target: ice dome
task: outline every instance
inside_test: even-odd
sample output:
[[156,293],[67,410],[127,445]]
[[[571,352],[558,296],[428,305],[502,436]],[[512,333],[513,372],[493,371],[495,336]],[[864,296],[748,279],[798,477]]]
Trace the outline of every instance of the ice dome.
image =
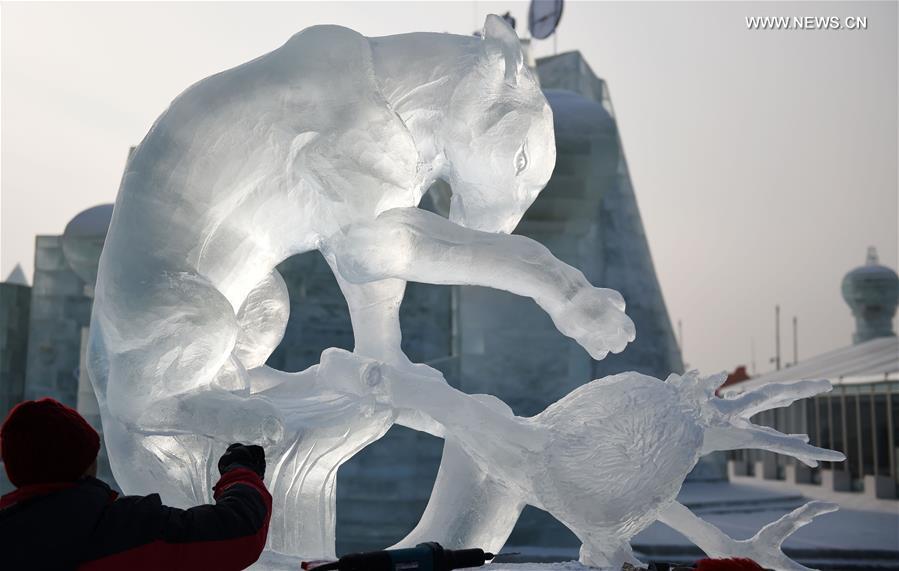
[[97,271],[99,259],[112,216],[113,204],[102,204],[85,210],[78,214],[66,225],[62,238],[62,248],[67,262],[73,271],[88,284],[93,285],[96,281]]
[[869,247],[866,264],[847,273],[842,282],[842,293],[845,300],[850,307],[856,320],[857,329],[853,336],[853,342],[858,343],[879,337],[894,336],[892,320],[899,302],[899,277],[895,271],[888,267],[881,265],[875,248]]

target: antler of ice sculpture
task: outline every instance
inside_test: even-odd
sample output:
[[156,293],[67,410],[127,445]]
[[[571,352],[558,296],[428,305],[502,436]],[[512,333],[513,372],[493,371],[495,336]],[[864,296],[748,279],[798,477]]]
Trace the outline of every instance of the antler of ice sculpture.
[[840,461],[845,459],[842,454],[810,445],[808,436],[804,434],[784,434],[774,429],[754,424],[749,420],[753,415],[769,410],[786,407],[797,401],[832,390],[832,384],[827,380],[803,380],[791,383],[772,383],[742,394],[732,399],[714,398],[715,392],[726,379],[726,372],[701,379],[695,370],[681,377],[674,375],[668,380],[689,392],[696,392],[699,399],[705,395],[708,400],[701,413],[708,426],[703,443],[702,454],[716,451],[755,448],[792,456],[810,467],[816,467],[819,460]]

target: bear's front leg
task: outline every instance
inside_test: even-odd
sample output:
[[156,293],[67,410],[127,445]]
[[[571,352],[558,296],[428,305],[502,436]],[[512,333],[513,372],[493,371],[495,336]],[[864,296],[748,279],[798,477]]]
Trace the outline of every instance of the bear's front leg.
[[343,280],[353,284],[364,284],[393,278],[426,283],[452,285],[476,285],[500,289],[534,299],[551,317],[561,332],[576,340],[597,360],[612,352],[620,352],[635,335],[634,325],[624,312],[624,299],[613,290],[594,287],[580,271],[560,261],[538,242],[522,236],[483,232],[465,228],[435,214],[415,208],[397,208],[384,212],[372,221],[356,223],[329,237],[322,245],[322,252]]

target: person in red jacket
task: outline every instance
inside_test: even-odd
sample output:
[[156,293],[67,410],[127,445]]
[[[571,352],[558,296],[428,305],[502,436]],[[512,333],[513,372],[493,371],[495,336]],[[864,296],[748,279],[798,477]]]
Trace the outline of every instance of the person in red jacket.
[[0,568],[7,570],[68,570],[91,571],[122,570],[237,570],[246,568],[258,559],[266,542],[272,502],[264,483],[265,457],[262,447],[232,443],[217,464],[221,477],[214,487],[215,505],[203,505],[184,510],[163,505],[158,494],[120,497],[96,477],[96,459],[100,444],[98,434],[76,411],[52,399],[22,402],[11,411],[0,429],[0,451],[9,480],[17,488],[0,499]]

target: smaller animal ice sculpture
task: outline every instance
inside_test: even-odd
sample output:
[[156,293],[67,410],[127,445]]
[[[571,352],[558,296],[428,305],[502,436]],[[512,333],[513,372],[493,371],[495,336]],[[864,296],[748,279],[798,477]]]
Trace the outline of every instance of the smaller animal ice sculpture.
[[[751,423],[750,417],[759,412],[780,408],[831,389],[829,381],[802,381],[790,384],[771,384],[733,399],[717,398],[715,392],[727,377],[723,374],[700,378],[696,372],[670,376],[665,382],[633,371],[589,382],[531,418],[516,417],[502,401],[488,395],[467,396],[431,377],[423,377],[334,349],[326,351],[321,365],[331,378],[363,378],[386,405],[423,412],[443,426],[448,444],[457,443],[456,454],[468,455],[481,474],[451,471],[464,463],[443,463],[436,483],[455,490],[457,510],[472,509],[464,525],[454,525],[436,510],[451,501],[453,492],[428,506],[420,524],[399,546],[407,546],[428,538],[450,547],[478,545],[499,552],[526,504],[546,510],[573,531],[582,542],[580,560],[583,564],[616,571],[626,562],[639,565],[629,545],[630,538],[658,520],[681,533],[712,557],[749,557],[765,567],[781,571],[795,571],[808,569],[785,556],[779,547],[789,535],[818,515],[838,509],[827,502],[810,502],[764,528],[749,540],[734,540],[675,501],[680,488],[701,455],[722,450],[756,448],[789,455],[814,468],[821,461],[844,461],[842,453],[811,446],[806,435],[789,435]],[[480,485],[474,506],[469,485],[474,481]],[[358,390],[359,383],[342,385],[347,390]]]

